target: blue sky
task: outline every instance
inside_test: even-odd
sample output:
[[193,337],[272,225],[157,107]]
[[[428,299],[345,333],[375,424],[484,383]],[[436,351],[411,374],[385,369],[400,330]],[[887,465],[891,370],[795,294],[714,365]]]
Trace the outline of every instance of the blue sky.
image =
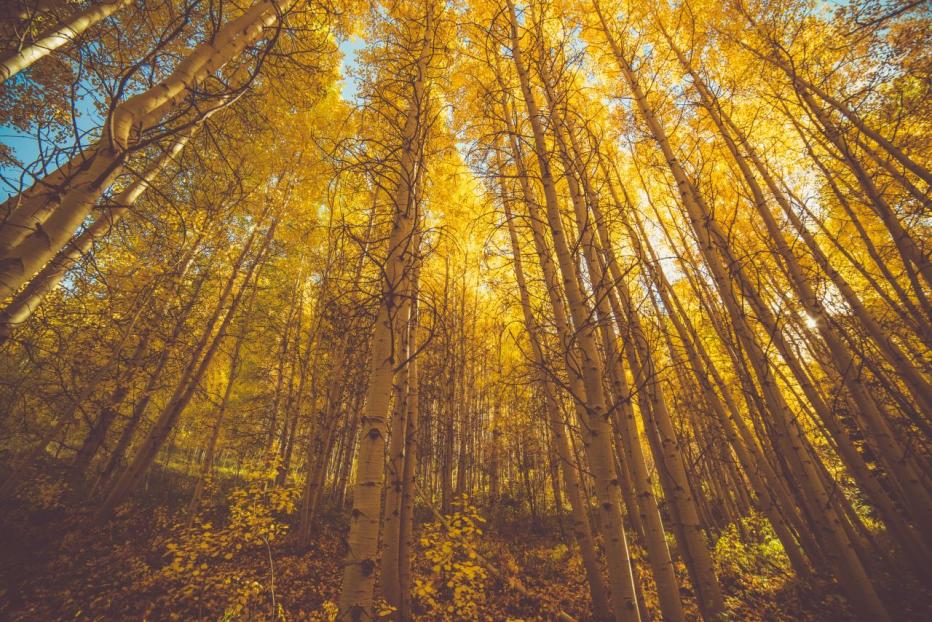
[[[10,149],[12,155],[28,166],[39,158],[39,148],[41,144],[47,153],[56,148],[69,149],[76,145],[74,134],[70,134],[67,139],[59,143],[50,143],[48,136],[40,140],[37,127],[28,132],[24,132],[14,127],[0,124],[0,142]],[[90,97],[77,97],[75,123],[77,135],[86,136],[88,132],[92,132],[103,123]],[[18,189],[9,184],[18,184],[21,171],[16,167],[0,166],[0,175],[4,181],[0,181],[0,200],[4,199]],[[13,81],[26,79],[21,75],[13,78]]]
[[364,47],[365,43],[361,38],[356,35],[350,37],[339,44],[339,48],[343,55],[341,63],[341,72],[343,76],[341,93],[344,99],[348,101],[355,101],[358,90],[357,81],[347,74],[356,64],[356,58],[359,51]]

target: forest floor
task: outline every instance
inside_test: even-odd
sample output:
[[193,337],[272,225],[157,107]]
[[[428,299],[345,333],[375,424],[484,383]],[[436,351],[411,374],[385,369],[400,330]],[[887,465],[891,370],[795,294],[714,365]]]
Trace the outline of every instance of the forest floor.
[[[330,513],[321,518],[310,546],[299,551],[287,537],[288,524],[263,511],[241,512],[244,506],[255,508],[256,497],[240,496],[242,503],[208,508],[205,518],[186,530],[182,522],[183,498],[155,495],[123,509],[106,525],[96,526],[87,504],[72,502],[60,485],[41,479],[0,508],[0,620],[20,621],[87,620],[329,620],[333,617],[344,551],[346,515]],[[454,540],[449,548],[466,562],[478,560],[496,571],[472,571],[451,580],[462,588],[458,602],[444,583],[452,578],[435,576],[437,540],[449,537],[435,526],[421,527],[415,553],[415,606],[422,620],[472,620],[507,621],[554,620],[560,610],[581,621],[588,618],[588,593],[582,568],[565,544],[558,519],[520,519],[504,506],[496,511],[494,530],[480,518],[484,531],[469,544]],[[802,584],[793,578],[763,540],[755,548],[726,537],[716,545],[716,561],[732,621],[828,621],[853,619],[842,598],[829,584]],[[897,607],[895,620],[930,620],[932,598],[928,587],[893,576],[881,583],[888,589],[884,599]],[[649,580],[642,578],[644,605],[654,614],[657,601]],[[682,563],[677,563],[686,603],[694,603]],[[699,619],[694,606],[686,604],[690,619]]]

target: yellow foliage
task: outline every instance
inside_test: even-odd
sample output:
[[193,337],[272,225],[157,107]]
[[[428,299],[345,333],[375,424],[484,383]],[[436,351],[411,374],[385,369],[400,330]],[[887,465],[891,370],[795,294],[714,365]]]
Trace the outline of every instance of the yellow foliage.
[[415,577],[414,596],[424,608],[429,618],[435,620],[451,620],[476,619],[479,606],[485,599],[485,584],[489,574],[478,562],[478,547],[483,533],[480,526],[484,520],[464,496],[454,504],[456,511],[445,519],[424,526],[420,540],[421,553],[430,566],[429,577]]
[[230,494],[228,519],[223,526],[215,526],[212,522],[196,520],[190,528],[181,529],[166,547],[171,556],[171,562],[162,569],[162,578],[178,584],[178,593],[188,598],[225,602],[224,619],[237,619],[253,605],[266,588],[256,581],[246,580],[241,572],[227,569],[219,562],[232,560],[241,550],[268,546],[273,542],[280,540],[287,530],[287,525],[279,517],[293,511],[297,490],[275,486],[273,478],[259,477],[246,487],[234,491]]

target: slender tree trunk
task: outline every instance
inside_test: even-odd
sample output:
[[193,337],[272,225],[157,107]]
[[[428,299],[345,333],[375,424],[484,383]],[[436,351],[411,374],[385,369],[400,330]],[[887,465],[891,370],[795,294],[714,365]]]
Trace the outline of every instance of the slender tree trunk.
[[374,619],[372,608],[382,503],[382,493],[385,465],[386,420],[389,410],[395,366],[399,361],[394,348],[394,337],[399,325],[398,311],[402,304],[405,285],[416,226],[416,206],[413,200],[422,135],[421,126],[427,105],[427,73],[432,55],[432,8],[428,6],[423,43],[415,67],[415,75],[401,140],[399,175],[393,198],[393,218],[387,257],[383,265],[382,295],[373,332],[365,412],[361,418],[362,434],[360,435],[347,554],[340,594],[338,620]]
[[199,509],[204,490],[213,468],[217,444],[224,419],[229,406],[230,398],[239,371],[241,346],[245,340],[247,330],[244,326],[236,338],[234,347],[231,355],[226,386],[212,426],[204,457],[187,510],[186,527],[191,527]]
[[[391,417],[391,424],[385,484],[385,500],[383,524],[383,547],[381,563],[381,582],[383,594],[388,604],[398,610],[402,601],[400,577],[401,521],[401,508],[404,484],[404,468],[407,424],[405,418],[407,414],[407,401],[411,396],[409,358],[411,354],[410,332],[411,328],[412,293],[416,286],[410,277],[404,284],[406,290],[400,293],[402,299],[398,307],[397,340],[395,347],[398,354],[392,390],[394,396]],[[418,252],[415,243],[414,256]],[[406,268],[413,271],[413,266]],[[398,614],[395,619],[402,619]]]
[[170,150],[154,161],[140,178],[115,197],[112,206],[90,226],[76,237],[64,248],[30,281],[28,286],[18,293],[0,313],[0,345],[8,338],[15,327],[25,322],[50,292],[54,290],[68,271],[85,255],[91,250],[94,242],[108,233],[113,227],[130,209],[168,163],[181,152],[191,135],[190,131],[177,140]]
[[[156,125],[196,91],[200,84],[280,24],[281,15],[294,5],[294,0],[268,0],[255,4],[241,16],[230,20],[210,40],[200,44],[161,82],[115,106],[101,137],[90,149],[82,151],[59,169],[38,181],[29,190],[7,199],[0,208],[8,216],[0,227],[0,299],[10,296],[62,250],[98,199],[123,170],[132,148],[136,146],[142,133]],[[220,97],[215,106],[225,106],[232,99]]]
[[[691,183],[669,144],[666,134],[650,107],[631,66],[620,45],[608,28],[598,3],[594,1],[593,5],[599,16],[604,33],[627,83],[633,94],[638,111],[647,124],[652,136],[662,151],[679,189],[683,203],[703,254],[738,334],[758,377],[763,390],[773,408],[780,440],[796,459],[789,462],[798,472],[806,494],[812,498],[814,507],[821,508],[823,516],[817,525],[834,544],[826,550],[835,557],[833,565],[851,600],[864,616],[877,620],[889,620],[888,615],[842,527],[843,518],[839,517],[832,507],[829,494],[822,483],[802,432],[773,379],[770,363],[754,338],[737,301],[731,281],[717,252],[729,258],[731,266],[740,266],[729,255],[724,236],[713,219],[695,187]],[[758,305],[754,305],[759,314],[763,309]],[[773,336],[780,337],[779,330]]]
[[[420,388],[418,372],[418,358],[415,354],[408,362],[408,389],[405,418],[404,459],[402,474],[402,485],[399,524],[399,537],[400,547],[398,565],[400,599],[397,616],[399,620],[407,620],[412,618],[412,558],[414,547],[414,512],[417,487],[416,475],[420,451],[418,439],[418,427]],[[418,346],[418,297],[420,261],[415,261],[412,277],[411,308],[409,322],[409,349],[416,353]]]

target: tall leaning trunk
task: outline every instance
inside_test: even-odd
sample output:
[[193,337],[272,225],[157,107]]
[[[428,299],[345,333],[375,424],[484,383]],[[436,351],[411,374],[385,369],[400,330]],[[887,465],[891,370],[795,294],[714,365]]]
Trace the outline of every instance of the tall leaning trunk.
[[131,0],[105,0],[99,4],[95,4],[67,18],[29,44],[18,50],[12,51],[0,57],[0,83],[4,82],[56,50],[75,41],[86,31],[133,1]]
[[97,521],[105,521],[112,517],[114,510],[125,501],[141,477],[152,464],[183,411],[187,407],[218,349],[258,266],[263,261],[274,234],[279,219],[275,218],[268,227],[261,245],[245,273],[238,291],[233,292],[234,285],[259,231],[258,224],[254,229],[229,278],[210,319],[207,324],[195,349],[193,357],[178,383],[173,394],[162,410],[137,451],[136,456],[115,482],[95,515]]
[[[407,402],[410,396],[410,366],[407,362],[411,352],[410,335],[411,294],[414,286],[410,278],[405,280],[403,293],[397,316],[396,343],[395,347],[398,354],[398,361],[394,375],[391,426],[385,483],[385,493],[383,527],[383,547],[381,563],[381,579],[382,591],[387,603],[396,609],[395,619],[402,619],[398,613],[402,599],[399,562],[401,543],[400,533],[401,507],[404,483],[404,473]],[[413,266],[406,269],[413,271]]]
[[[751,436],[732,400],[720,396],[714,389],[710,374],[714,372],[712,362],[702,345],[695,330],[661,269],[645,234],[638,221],[639,230],[631,236],[639,260],[646,269],[684,346],[689,364],[707,404],[715,415],[726,438],[733,449],[752,487],[755,506],[769,519],[789,558],[794,569],[801,578],[810,575],[809,566],[782,512],[790,512],[796,517],[796,512],[791,502],[778,506],[775,499],[778,493],[770,491],[770,484],[778,488],[777,478],[759,452],[758,445]],[[650,256],[645,253],[637,234],[643,239]],[[617,196],[613,196],[614,201],[619,205]]]
[[[8,198],[0,207],[5,216],[0,228],[0,298],[11,296],[62,249],[88,214],[97,200],[123,171],[127,160],[145,132],[156,126],[191,96],[204,81],[280,25],[282,14],[294,5],[294,0],[266,0],[251,7],[242,15],[229,21],[210,40],[200,44],[160,83],[115,105],[98,141],[90,148],[78,154],[60,168],[18,195]],[[232,99],[222,96],[210,103],[214,108],[226,105]],[[187,120],[197,122],[200,118]]]
[[[927,530],[930,522],[928,495],[920,480],[918,467],[912,464],[901,443],[895,439],[884,415],[861,381],[854,356],[834,327],[834,321],[828,314],[814,288],[805,275],[795,254],[789,246],[767,203],[764,193],[751,168],[751,164],[737,144],[736,137],[746,149],[751,149],[742,135],[733,136],[736,127],[716,103],[714,96],[672,42],[668,40],[685,68],[692,76],[703,105],[709,112],[751,191],[754,206],[764,222],[777,255],[782,261],[794,290],[831,354],[831,362],[854,400],[864,432],[876,444],[890,471],[897,476],[899,484],[909,493],[908,502],[915,508],[913,513],[918,524]],[[920,560],[926,555],[924,542],[901,519],[881,487],[871,484],[874,475],[866,472],[861,478],[894,534],[900,541],[907,556],[915,552]],[[879,341],[880,348],[896,355],[895,345],[881,334],[853,291],[830,266],[814,243],[809,246],[816,254],[817,264],[832,271],[833,279],[855,312]],[[747,156],[755,162],[773,194],[798,231],[808,233],[796,217],[786,199],[752,148]],[[920,374],[900,354],[892,360],[904,362],[903,375],[921,403],[930,398]]]
[[[120,406],[128,396],[135,375],[141,367],[152,343],[155,331],[152,326],[144,331],[127,363],[126,368],[118,378],[116,387],[103,407],[100,416],[88,433],[77,454],[71,468],[71,479],[76,484],[83,481],[93,460],[104,443],[110,428],[116,420]],[[200,234],[183,255],[177,273],[170,276],[168,286],[176,285],[183,282],[193,264],[193,260],[204,234]],[[160,303],[155,307],[153,317],[156,321],[167,315],[175,299],[170,296],[163,296]]]
[[28,281],[62,249],[87,216],[98,197],[109,187],[123,169],[127,153],[110,148],[107,144],[99,144],[86,154],[80,154],[81,163],[61,199],[49,197],[47,203],[56,202],[55,209],[40,219],[31,215],[22,222],[14,218],[9,219],[0,228],[0,298],[11,296]]
[[[216,255],[212,255],[211,259],[195,278],[192,291],[187,302],[180,306],[170,333],[162,342],[158,356],[154,364],[146,370],[147,379],[141,391],[136,395],[132,410],[104,467],[96,477],[89,491],[89,496],[108,485],[112,478],[123,465],[126,452],[147,409],[162,380],[162,373],[169,362],[174,348],[186,327],[186,322],[198,302],[200,293],[207,281]],[[179,276],[173,279],[173,284],[176,289],[183,284],[184,274],[187,270],[190,262],[199,250],[203,235],[199,235],[188,252],[190,258],[184,262],[184,268]],[[120,403],[112,402],[109,406],[115,410],[119,408]],[[169,306],[164,315],[169,315]]]
[[[548,71],[542,62],[541,72],[549,101],[557,146],[563,160],[584,256],[594,287],[595,306],[601,319],[599,327],[610,380],[619,405],[615,419],[626,459],[622,465],[628,467],[636,490],[637,507],[629,508],[629,515],[639,511],[644,532],[644,543],[657,589],[662,613],[666,620],[683,620],[684,616],[678,585],[651,479],[645,462],[631,401],[632,391],[628,384],[618,346],[618,340],[610,319],[614,315],[622,334],[636,332],[638,320],[611,246],[611,241],[585,166],[581,150],[569,122],[554,110],[557,97]],[[704,543],[695,539],[689,526],[699,527],[697,521],[688,526],[677,523],[678,537],[686,547],[688,566],[696,586],[704,612],[711,612],[721,607],[718,585]],[[680,481],[674,490],[664,489],[671,502],[681,505],[692,503],[688,485]],[[653,376],[640,370],[647,365],[633,355],[634,351],[626,347],[635,381]],[[643,394],[656,395],[652,385],[645,391],[637,390],[642,415],[651,412],[643,400]],[[654,456],[658,465],[673,453],[679,460],[679,447],[672,447],[666,456]],[[638,349],[641,357],[652,356],[646,346]],[[693,518],[693,514],[684,509],[673,516],[685,515]],[[609,269],[603,268],[602,256]],[[619,298],[624,302],[623,309],[618,302]],[[674,467],[667,467],[666,472],[672,472]]]
[[[419,396],[420,389],[418,371],[418,361],[415,355],[408,363],[408,390],[405,417],[404,457],[399,524],[399,535],[400,549],[398,559],[399,590],[401,595],[397,616],[401,620],[409,620],[412,615],[412,556],[414,549],[414,507],[417,489],[416,477],[420,450],[418,440]],[[418,302],[419,262],[415,262],[412,276],[411,308],[409,324],[409,342],[411,351],[417,352],[418,346]]]
[[771,54],[761,54],[755,50],[751,51],[760,58],[773,64],[786,73],[789,78],[801,88],[817,96],[848,119],[858,130],[875,142],[887,153],[908,170],[924,181],[927,185],[932,186],[932,172],[917,162],[863,119],[844,101],[807,79],[798,72],[791,61],[786,58],[786,51],[761,26],[751,15],[741,1],[734,5],[763,38],[771,50]]
[[84,407],[91,399],[111,372],[117,369],[124,349],[129,343],[132,334],[154,292],[154,288],[150,288],[139,300],[133,315],[121,338],[117,343],[111,358],[107,363],[93,373],[77,395],[71,401],[56,423],[45,432],[37,443],[23,453],[22,457],[14,462],[0,482],[0,497],[9,494],[20,481],[28,468],[47,447],[52,442],[57,439],[62,444],[69,428],[79,417]]
[[[743,135],[733,136],[736,127],[719,107],[713,95],[704,82],[688,64],[683,55],[670,40],[671,47],[693,79],[693,83],[699,92],[702,104],[709,113],[739,168],[751,193],[754,207],[764,222],[770,239],[775,248],[801,304],[816,325],[816,329],[828,347],[835,369],[854,400],[866,424],[864,432],[870,434],[888,463],[888,468],[896,474],[901,484],[909,490],[911,499],[917,505],[922,498],[928,504],[928,492],[921,486],[918,470],[886,424],[884,416],[855,371],[858,367],[853,355],[837,331],[813,285],[805,275],[797,257],[785,239],[779,225],[770,210],[764,193],[751,168],[751,164],[737,144],[739,139],[746,150],[750,148]],[[928,386],[902,355],[896,356],[893,360],[904,362],[903,374],[911,384],[917,384],[915,394],[925,401],[931,398]],[[790,206],[765,167],[758,166],[774,196],[794,225],[799,224]],[[851,289],[836,274],[834,279],[848,302],[862,313],[855,313],[871,329],[874,325]],[[926,518],[918,524],[928,527],[930,505],[924,505],[928,509],[918,514]],[[881,350],[893,350],[887,339],[879,339]],[[759,164],[763,164],[751,149],[748,156]],[[828,262],[819,261],[817,252],[817,262],[822,266]]]
[[[560,289],[558,269],[553,260],[553,255],[545,239],[544,225],[547,221],[541,214],[536,197],[529,184],[530,175],[524,163],[521,147],[509,110],[506,105],[504,114],[517,173],[528,214],[528,224],[543,276],[555,326],[563,348],[564,358],[564,368],[568,377],[569,391],[576,413],[577,422],[582,432],[584,451],[589,464],[598,459],[592,456],[593,436],[589,428],[588,411],[585,405],[585,388],[578,356],[573,345],[576,341]],[[588,522],[589,494],[584,485],[585,481],[578,478],[582,505]],[[628,504],[633,525],[640,534],[644,529],[637,520],[639,516],[633,509],[641,504],[634,502]],[[572,463],[578,473],[586,472],[579,457],[573,452]],[[620,484],[627,485],[626,472],[622,472]],[[631,494],[626,494],[628,499],[635,497],[632,489]],[[591,525],[593,535],[597,531],[595,525]],[[619,441],[619,447],[623,447],[623,442]],[[616,464],[616,470],[622,465]]]
[[169,162],[180,153],[190,138],[191,133],[186,133],[178,139],[168,151],[154,161],[139,178],[113,199],[112,206],[108,205],[102,215],[95,220],[93,224],[74,238],[43,268],[30,281],[28,285],[13,298],[0,314],[0,345],[9,338],[15,327],[25,322],[38,307],[47,295],[56,288],[69,270],[85,255],[90,251],[95,241],[100,239],[110,232],[135,203]]
[[247,329],[245,325],[236,337],[233,351],[230,358],[227,381],[222,398],[212,425],[204,457],[190,501],[188,505],[185,523],[188,528],[192,526],[200,506],[203,493],[213,467],[217,444],[239,370],[241,349]]

